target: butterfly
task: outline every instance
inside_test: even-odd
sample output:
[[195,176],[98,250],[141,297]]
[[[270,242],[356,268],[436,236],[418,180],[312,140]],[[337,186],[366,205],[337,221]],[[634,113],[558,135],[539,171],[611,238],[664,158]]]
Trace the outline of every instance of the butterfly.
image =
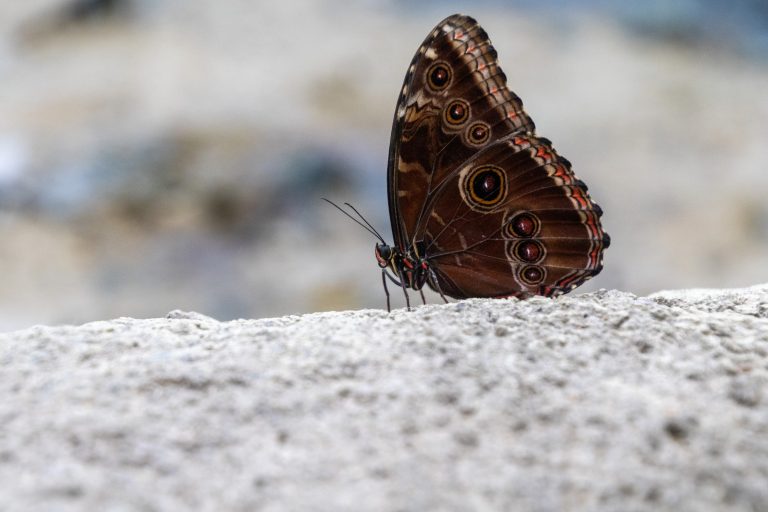
[[601,225],[602,209],[590,198],[586,184],[573,174],[570,162],[556,152],[547,138],[536,136],[534,123],[523,108],[522,101],[507,86],[506,76],[497,63],[497,52],[475,18],[455,14],[438,23],[419,48],[408,69],[396,108],[391,136],[387,176],[389,209],[394,245],[386,244],[380,236],[375,252],[390,310],[387,279],[403,289],[410,310],[407,289],[418,290],[424,302],[423,288],[426,284],[443,298],[494,297],[527,298],[536,295],[552,297],[570,291],[602,271],[603,252],[610,244],[610,238]]

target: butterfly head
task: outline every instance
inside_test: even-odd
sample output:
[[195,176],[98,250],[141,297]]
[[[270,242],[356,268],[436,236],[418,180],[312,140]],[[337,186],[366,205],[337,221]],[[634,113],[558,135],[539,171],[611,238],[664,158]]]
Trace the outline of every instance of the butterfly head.
[[385,268],[391,265],[395,256],[395,252],[393,248],[385,243],[377,243],[375,249],[375,254],[378,264],[380,268]]

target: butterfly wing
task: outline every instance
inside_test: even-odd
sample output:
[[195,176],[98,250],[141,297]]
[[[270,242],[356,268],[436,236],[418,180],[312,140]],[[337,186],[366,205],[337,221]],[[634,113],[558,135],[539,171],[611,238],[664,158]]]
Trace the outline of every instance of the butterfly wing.
[[509,136],[490,144],[456,169],[428,199],[425,215],[417,226],[416,235],[422,244],[421,251],[437,275],[437,285],[443,293],[456,298],[514,296],[523,298],[533,295],[553,296],[569,291],[601,271],[603,250],[611,243],[600,222],[602,209],[591,200],[585,184],[574,175],[567,160],[559,156],[546,139],[523,134]]
[[409,66],[399,98],[393,123],[388,166],[388,193],[391,223],[396,246],[402,251],[414,243],[415,228],[427,198],[456,167],[475,153],[489,141],[511,133],[533,132],[534,124],[523,110],[522,101],[507,88],[505,75],[497,65],[496,52],[483,29],[469,16],[453,15],[440,22],[421,45]]
[[451,297],[555,295],[566,292],[598,273],[602,267],[602,253],[611,241],[600,225],[601,209],[590,199],[585,185],[572,173],[570,163],[556,153],[547,139],[534,137],[534,123],[524,111],[521,100],[507,88],[505,75],[497,64],[497,55],[484,30],[471,17],[455,15],[440,22],[421,45],[408,70],[395,113],[389,157],[388,190],[392,227],[397,249],[425,258],[437,276],[430,284]]

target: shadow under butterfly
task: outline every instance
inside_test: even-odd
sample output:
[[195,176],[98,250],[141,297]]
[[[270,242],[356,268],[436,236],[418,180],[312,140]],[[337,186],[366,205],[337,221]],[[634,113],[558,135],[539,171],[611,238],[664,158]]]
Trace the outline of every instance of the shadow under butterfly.
[[600,223],[602,209],[590,198],[586,184],[574,175],[569,161],[556,153],[548,139],[536,136],[534,123],[523,109],[522,102],[507,86],[506,77],[497,62],[497,54],[486,33],[472,17],[454,14],[439,23],[420,46],[408,69],[397,105],[392,128],[387,175],[389,208],[394,242],[391,246],[350,204],[363,223],[333,204],[380,239],[375,252],[390,310],[387,280],[402,288],[410,310],[407,288],[419,291],[424,302],[423,288],[425,284],[445,298],[558,296],[575,288],[601,271],[604,250],[611,244]]

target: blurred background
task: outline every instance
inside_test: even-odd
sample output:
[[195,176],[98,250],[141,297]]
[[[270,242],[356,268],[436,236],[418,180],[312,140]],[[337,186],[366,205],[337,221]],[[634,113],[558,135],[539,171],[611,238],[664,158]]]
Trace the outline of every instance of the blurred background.
[[[76,323],[119,316],[156,317],[175,309],[195,310],[222,320],[347,308],[386,307],[371,236],[319,199],[351,201],[390,239],[385,180],[389,134],[397,95],[411,57],[432,27],[449,13],[464,12],[477,18],[490,34],[512,89],[521,97],[538,128],[573,165],[605,212],[604,225],[613,238],[602,274],[579,290],[614,288],[643,294],[666,288],[744,286],[768,281],[768,4],[763,0],[697,0],[629,2],[547,0],[448,2],[305,0],[278,2],[179,0],[28,0],[0,5],[0,330],[40,323]],[[403,304],[396,289],[392,305]]]

